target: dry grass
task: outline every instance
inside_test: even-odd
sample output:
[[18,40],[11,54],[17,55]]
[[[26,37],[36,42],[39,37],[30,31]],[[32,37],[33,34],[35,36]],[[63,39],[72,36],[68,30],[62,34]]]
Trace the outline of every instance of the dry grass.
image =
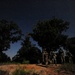
[[[30,72],[30,75],[32,75],[34,72],[34,75],[37,75],[35,74],[39,75],[69,75],[69,71],[68,74],[65,73],[65,71],[61,70],[61,72],[56,71],[60,69],[59,67],[62,66],[60,64],[56,65],[55,64],[47,66],[43,65],[29,64],[11,64],[9,65],[2,65],[0,66],[0,70],[7,71],[9,72],[9,75],[13,75],[11,74],[17,69],[19,69]],[[58,74],[58,73],[59,73],[60,74]]]

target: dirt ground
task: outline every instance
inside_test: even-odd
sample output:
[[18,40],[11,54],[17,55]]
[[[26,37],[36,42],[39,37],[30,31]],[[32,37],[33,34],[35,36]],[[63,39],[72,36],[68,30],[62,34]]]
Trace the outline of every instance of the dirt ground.
[[31,71],[36,73],[40,75],[41,75],[66,75],[62,73],[62,74],[59,73],[59,74],[58,73],[58,71],[57,71],[61,65],[60,64],[54,65],[56,64],[47,65],[49,66],[38,64],[40,65],[32,64],[16,64],[18,65],[14,64],[10,64],[12,65],[0,65],[0,70],[9,71],[9,74],[12,75],[12,72],[16,70],[17,69],[21,69]]

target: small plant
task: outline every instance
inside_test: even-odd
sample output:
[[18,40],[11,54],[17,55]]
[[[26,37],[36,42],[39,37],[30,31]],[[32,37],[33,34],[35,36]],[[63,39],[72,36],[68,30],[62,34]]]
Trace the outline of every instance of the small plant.
[[24,64],[28,64],[31,63],[27,60],[25,60],[21,63]]
[[13,73],[12,75],[29,75],[29,71],[22,70],[20,69],[16,69]]
[[16,69],[12,74],[13,75],[40,75],[32,71],[20,69]]

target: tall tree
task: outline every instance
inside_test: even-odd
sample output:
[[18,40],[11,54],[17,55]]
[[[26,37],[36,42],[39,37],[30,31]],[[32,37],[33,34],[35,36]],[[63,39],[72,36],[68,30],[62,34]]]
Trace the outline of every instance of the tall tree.
[[40,61],[41,57],[41,52],[38,48],[31,44],[30,37],[28,36],[26,37],[25,38],[22,43],[21,46],[22,44],[22,46],[17,53],[13,58],[12,60],[18,62],[23,62],[25,60],[29,60],[31,64],[32,63],[37,63],[39,59]]
[[[38,42],[39,46],[41,46],[43,48],[45,47],[47,50],[49,49],[50,50],[51,48],[55,48],[55,49],[59,47],[59,45],[64,45],[67,38],[67,36],[62,33],[65,31],[69,28],[69,22],[62,20],[62,19],[57,19],[57,18],[55,18],[51,20],[45,21],[44,22],[39,22],[36,24],[35,28],[34,28],[32,33],[30,33],[31,37],[36,41]],[[50,48],[50,49],[49,49]]]
[[66,44],[66,48],[69,49],[70,53],[72,53],[73,57],[72,57],[75,64],[75,37],[70,37],[72,38],[68,38]]
[[7,21],[5,20],[0,20],[0,53],[2,53],[2,51],[5,51],[10,48],[10,43],[12,43],[16,42],[21,39],[22,33],[20,29],[16,23]]
[[10,62],[11,61],[10,57],[9,57],[4,53],[0,53],[0,63],[6,62]]

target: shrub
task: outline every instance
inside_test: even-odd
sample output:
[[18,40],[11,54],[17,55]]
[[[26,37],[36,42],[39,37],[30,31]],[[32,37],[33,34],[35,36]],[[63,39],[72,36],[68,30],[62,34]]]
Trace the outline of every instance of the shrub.
[[20,69],[16,69],[13,73],[12,75],[29,75],[29,71],[22,70]]
[[29,72],[29,70],[17,69],[11,74],[14,75],[40,75],[30,70]]
[[59,68],[61,69],[59,71],[63,70],[67,72],[70,72],[75,73],[75,64],[64,64]]
[[21,63],[24,64],[28,64],[31,63],[27,60],[25,60]]

